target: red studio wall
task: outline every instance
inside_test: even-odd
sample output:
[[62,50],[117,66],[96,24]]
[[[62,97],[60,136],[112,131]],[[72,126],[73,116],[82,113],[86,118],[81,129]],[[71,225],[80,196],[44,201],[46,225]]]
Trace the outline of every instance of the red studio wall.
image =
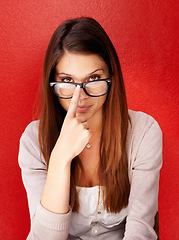
[[44,55],[49,40],[56,27],[65,19],[82,16],[91,16],[100,22],[109,35],[119,55],[126,87],[129,108],[143,111],[153,116],[159,123],[163,132],[164,144],[163,166],[160,178],[159,206],[160,224],[160,240],[179,240],[179,209],[178,198],[179,192],[178,188],[179,148],[179,128],[178,119],[179,109],[178,58],[179,54],[178,49],[178,1],[148,0],[102,0],[51,0],[25,1],[1,0],[0,9],[0,81],[1,111],[0,124],[1,128],[0,135],[0,144],[1,148],[0,155],[0,180],[1,184],[0,193],[0,239],[12,240],[25,240],[29,231],[30,225],[26,194],[22,183],[20,170],[17,163],[19,139],[26,126],[33,118],[34,106],[40,82]]

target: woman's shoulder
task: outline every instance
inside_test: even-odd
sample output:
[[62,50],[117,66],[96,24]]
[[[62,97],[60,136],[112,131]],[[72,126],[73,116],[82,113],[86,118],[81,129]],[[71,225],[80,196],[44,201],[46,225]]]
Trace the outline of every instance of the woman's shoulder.
[[154,127],[161,131],[158,122],[150,115],[146,113],[140,111],[128,110],[129,116],[129,130],[131,130],[133,132],[139,131],[138,132],[142,131],[142,132],[148,129],[152,126],[156,126]]
[[137,111],[129,110],[129,123],[127,137],[127,147],[128,151],[131,147],[134,151],[134,149],[138,149],[138,147],[142,145],[140,144],[146,142],[146,144],[151,144],[151,142],[154,142],[154,139],[159,142],[161,143],[162,141],[162,132],[160,127],[157,121],[151,116],[143,112],[139,111]]
[[37,121],[33,121],[28,124],[21,136],[20,141],[20,150],[29,149],[31,148],[32,149],[36,151],[37,152],[39,152],[39,142],[38,138],[39,126],[39,120],[35,120]]
[[37,133],[38,132],[39,124],[39,120],[35,120],[31,122],[26,126],[26,127],[23,133],[24,134],[28,134],[26,135]]
[[22,132],[21,141],[22,139],[26,139],[36,142],[38,142],[38,138],[39,124],[39,120],[35,120],[35,121],[30,122],[26,127],[23,133]]

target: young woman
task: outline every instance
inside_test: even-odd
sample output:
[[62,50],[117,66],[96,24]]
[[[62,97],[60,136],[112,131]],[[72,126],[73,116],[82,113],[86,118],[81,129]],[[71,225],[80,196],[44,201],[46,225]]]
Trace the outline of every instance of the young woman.
[[93,238],[98,239],[129,240],[158,239],[154,228],[154,219],[158,209],[159,172],[162,164],[162,134],[157,122],[147,114],[128,110],[123,79],[119,62],[116,52],[109,38],[101,26],[93,19],[89,18],[70,19],[61,24],[54,33],[49,43],[44,62],[42,90],[42,109],[39,121],[34,121],[28,125],[20,140],[19,163],[22,170],[22,177],[27,192],[31,221],[31,230],[28,237],[29,240],[37,240],[89,239]]

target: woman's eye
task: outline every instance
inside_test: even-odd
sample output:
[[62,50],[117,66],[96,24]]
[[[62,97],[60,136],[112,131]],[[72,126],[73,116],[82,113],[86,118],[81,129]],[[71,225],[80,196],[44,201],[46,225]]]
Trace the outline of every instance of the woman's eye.
[[63,78],[62,77],[61,82],[68,82],[66,83],[71,82],[72,82],[74,81],[70,78]]
[[89,79],[89,81],[93,81],[100,80],[100,76],[91,76]]

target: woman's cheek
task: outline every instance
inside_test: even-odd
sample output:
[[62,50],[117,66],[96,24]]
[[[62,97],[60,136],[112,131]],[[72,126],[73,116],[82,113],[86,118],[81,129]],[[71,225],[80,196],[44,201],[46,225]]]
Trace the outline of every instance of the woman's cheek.
[[59,99],[59,101],[62,107],[63,107],[67,112],[70,104],[71,99]]

